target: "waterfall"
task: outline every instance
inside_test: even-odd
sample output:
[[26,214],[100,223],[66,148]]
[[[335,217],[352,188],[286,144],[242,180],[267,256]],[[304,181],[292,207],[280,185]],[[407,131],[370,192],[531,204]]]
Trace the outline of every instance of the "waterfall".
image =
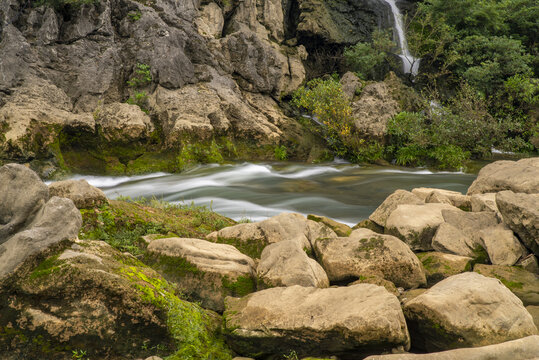
[[413,57],[409,51],[404,29],[402,15],[399,9],[396,4],[395,0],[383,0],[390,5],[391,9],[394,19],[394,26],[397,33],[399,44],[401,51],[400,57],[403,63],[403,71],[405,74],[410,73],[414,76],[417,75],[420,59]]

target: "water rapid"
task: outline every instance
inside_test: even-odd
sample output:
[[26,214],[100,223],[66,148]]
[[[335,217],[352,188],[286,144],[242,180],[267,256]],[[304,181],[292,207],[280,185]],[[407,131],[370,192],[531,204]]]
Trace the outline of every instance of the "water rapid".
[[396,189],[411,189],[417,187],[434,187],[465,192],[476,176],[457,172],[435,172],[425,169],[371,166],[365,167],[339,162],[320,165],[292,164],[288,163],[256,164],[250,163],[200,166],[179,174],[156,173],[142,176],[122,177],[75,175],[75,179],[85,178],[89,183],[102,189],[110,199],[120,196],[155,198],[161,199],[174,203],[204,205],[222,214],[237,220],[244,218],[256,221],[284,212],[312,213],[327,216],[341,222],[352,225],[368,217],[385,198]]
[[406,74],[410,73],[414,76],[416,76],[418,72],[420,60],[419,58],[415,58],[409,51],[405,33],[402,14],[396,4],[395,0],[383,0],[390,6],[394,19],[394,27],[396,31],[398,39],[401,52],[399,56],[403,63],[403,72]]

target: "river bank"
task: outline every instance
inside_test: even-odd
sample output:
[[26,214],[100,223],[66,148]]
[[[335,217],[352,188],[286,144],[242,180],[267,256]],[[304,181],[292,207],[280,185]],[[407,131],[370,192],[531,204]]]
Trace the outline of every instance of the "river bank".
[[[352,228],[323,216],[283,213],[262,221],[239,223],[201,207],[175,205],[155,200],[108,200],[104,193],[82,181],[71,180],[45,185],[30,169],[14,164],[0,167],[0,240],[0,354],[7,359],[71,359],[74,354],[103,359],[139,359],[154,355],[176,359],[231,359],[237,355],[266,360],[306,358],[358,359],[373,355],[371,359],[422,358],[413,352],[428,352],[431,358],[459,359],[470,356],[483,360],[495,353],[498,359],[532,359],[538,352],[539,266],[538,158],[496,162],[484,167],[465,193],[425,187],[393,191],[369,217]],[[436,351],[460,349],[441,354]],[[296,172],[307,177],[304,169]]]

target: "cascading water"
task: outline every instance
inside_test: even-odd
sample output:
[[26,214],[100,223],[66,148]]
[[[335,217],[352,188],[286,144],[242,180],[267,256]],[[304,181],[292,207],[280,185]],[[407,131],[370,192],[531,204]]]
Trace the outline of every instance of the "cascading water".
[[394,25],[397,35],[401,52],[399,56],[402,60],[403,64],[403,72],[406,74],[410,73],[414,76],[417,76],[420,60],[421,59],[413,57],[409,51],[404,29],[402,15],[399,9],[396,4],[395,0],[384,0],[391,8],[392,13],[394,18]]

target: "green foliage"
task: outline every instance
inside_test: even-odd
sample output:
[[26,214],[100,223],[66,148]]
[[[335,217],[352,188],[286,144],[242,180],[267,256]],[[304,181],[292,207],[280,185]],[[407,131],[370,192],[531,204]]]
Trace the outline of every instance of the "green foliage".
[[[141,18],[142,14],[139,10],[134,11],[130,12],[126,15],[128,15],[130,21],[133,22],[137,21]],[[151,78],[150,76],[150,80],[151,82]],[[148,73],[149,76],[149,71]],[[149,70],[149,68],[147,69]]]
[[147,109],[147,101],[148,99],[147,94],[144,90],[139,92],[135,92],[134,95],[130,96],[128,100],[126,101],[128,104],[137,105],[143,112],[148,113],[150,112]]
[[[85,360],[86,354],[87,355],[86,351],[82,350],[72,350],[72,359],[83,360]],[[86,359],[90,359],[88,358],[86,358]]]
[[361,42],[345,49],[343,54],[346,64],[351,70],[356,72],[359,77],[363,79],[382,79],[385,75],[387,71],[387,64],[392,60],[388,55],[395,46],[390,37],[389,33],[377,30],[372,34],[373,40],[371,43]]
[[141,63],[137,63],[135,67],[135,73],[133,77],[127,81],[128,85],[133,88],[139,88],[150,84],[152,80],[151,71],[150,66],[146,64]]
[[276,160],[283,161],[288,159],[288,155],[286,146],[282,145],[275,147],[274,151],[274,155]]

